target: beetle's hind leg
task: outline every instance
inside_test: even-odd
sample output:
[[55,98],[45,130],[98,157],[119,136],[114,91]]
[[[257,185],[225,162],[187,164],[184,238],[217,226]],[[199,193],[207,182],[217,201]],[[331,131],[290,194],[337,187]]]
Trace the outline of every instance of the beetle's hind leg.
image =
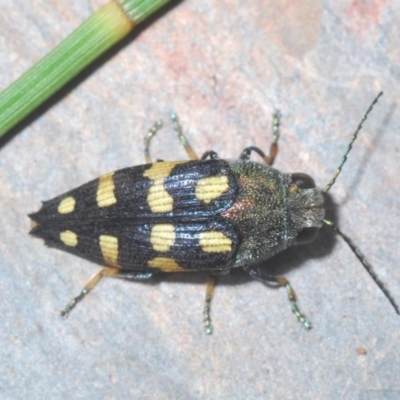
[[102,278],[107,277],[112,277],[126,279],[133,279],[137,280],[150,278],[154,274],[151,272],[140,272],[124,271],[119,268],[114,268],[108,267],[100,270],[97,274],[93,276],[80,292],[79,295],[72,299],[72,300],[60,313],[61,317],[66,318],[69,314],[82,299],[99,283]]
[[264,160],[267,165],[272,165],[278,153],[278,141],[280,134],[279,128],[280,126],[280,119],[281,113],[277,110],[273,113],[272,134],[272,142],[270,146],[269,155],[266,155],[262,150],[257,147],[253,146],[248,147],[243,150],[240,156],[240,160],[246,161],[249,160],[252,151],[256,152]]
[[281,287],[285,287],[287,291],[289,302],[290,300],[292,312],[296,315],[297,319],[301,322],[305,329],[309,330],[312,326],[311,324],[302,313],[297,305],[296,296],[295,292],[287,279],[282,277],[275,277],[271,275],[267,275],[262,273],[258,268],[254,267],[244,267],[242,268],[254,278],[266,284],[270,283],[274,283]]
[[207,282],[206,288],[206,292],[204,310],[204,325],[206,334],[208,335],[212,334],[213,329],[212,326],[210,314],[211,301],[213,296],[216,280],[215,276],[211,275],[209,275]]
[[[173,112],[170,117],[173,124],[173,128],[177,134],[179,140],[191,160],[196,160],[198,159],[197,155],[184,134],[181,125],[180,125],[178,116]],[[153,163],[150,155],[150,144],[151,140],[162,127],[163,124],[161,120],[157,120],[149,130],[145,136],[144,141],[144,147],[145,157],[146,163]]]

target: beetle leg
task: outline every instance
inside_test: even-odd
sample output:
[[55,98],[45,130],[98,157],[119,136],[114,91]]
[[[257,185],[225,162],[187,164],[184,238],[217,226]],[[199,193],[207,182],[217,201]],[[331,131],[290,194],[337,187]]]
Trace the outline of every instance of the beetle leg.
[[256,152],[264,160],[267,165],[272,165],[277,155],[278,151],[278,141],[280,134],[279,130],[280,124],[280,113],[277,109],[273,115],[272,134],[273,138],[270,146],[269,155],[266,155],[262,150],[257,147],[251,146],[244,149],[240,156],[240,160],[246,161],[249,160],[252,151]]
[[[188,155],[191,160],[198,160],[197,154],[196,154],[183,132],[181,125],[180,125],[178,116],[174,112],[171,115],[171,120],[173,124],[173,128],[177,134],[178,138],[180,142],[183,146]],[[146,163],[153,163],[150,155],[150,142],[151,140],[161,128],[163,124],[161,120],[156,121],[145,136],[144,140],[145,156]]]
[[145,157],[146,163],[152,163],[151,157],[150,154],[150,142],[151,140],[155,135],[162,127],[162,125],[163,125],[161,120],[157,120],[149,130],[145,136],[144,141],[144,147]]
[[211,275],[210,274],[207,281],[206,290],[205,302],[204,311],[204,325],[206,334],[211,335],[213,330],[211,322],[210,311],[211,302],[216,282],[216,280],[215,276]]
[[217,159],[219,158],[218,154],[214,151],[211,150],[206,152],[202,155],[201,160],[204,160],[208,158],[208,157],[213,160]]
[[302,313],[299,308],[296,301],[296,295],[294,290],[287,279],[282,277],[275,277],[271,275],[267,275],[262,273],[258,268],[254,267],[243,267],[244,270],[249,273],[249,275],[258,280],[266,284],[270,283],[274,283],[281,287],[285,287],[287,291],[288,297],[291,304],[292,311],[296,316],[297,318],[307,330],[311,329],[311,324]]
[[100,270],[97,274],[93,276],[80,292],[79,295],[72,299],[72,301],[61,311],[60,316],[66,318],[71,311],[100,281],[103,277],[113,277],[127,279],[146,279],[150,278],[154,274],[151,272],[144,272],[140,271],[136,272],[128,271],[124,271],[118,268],[112,268],[108,267]]
[[198,157],[196,153],[190,144],[183,132],[181,125],[180,125],[178,116],[174,113],[172,113],[170,117],[173,123],[173,127],[177,134],[180,142],[184,147],[184,148],[188,155],[191,160],[198,160]]

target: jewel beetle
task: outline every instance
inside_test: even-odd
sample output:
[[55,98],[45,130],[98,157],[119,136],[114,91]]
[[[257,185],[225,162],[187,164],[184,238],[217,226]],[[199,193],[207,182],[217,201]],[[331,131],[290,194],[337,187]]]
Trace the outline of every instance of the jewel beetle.
[[[306,329],[311,329],[311,324],[299,309],[294,291],[286,278],[269,275],[259,268],[260,263],[293,245],[307,243],[313,240],[323,225],[333,228],[347,243],[399,314],[398,306],[354,244],[333,223],[325,218],[324,195],[334,184],[365,120],[382,93],[372,103],[358,126],[336,173],[323,190],[317,188],[313,179],[304,173],[283,173],[271,166],[278,152],[279,124],[279,112],[274,113],[272,134],[273,138],[268,156],[259,148],[251,146],[243,150],[238,160],[230,161],[219,158],[216,152],[208,151],[199,160],[184,135],[176,114],[172,115],[173,126],[190,159],[186,161],[151,161],[149,148],[151,139],[162,126],[161,120],[154,124],[145,137],[145,156],[147,164],[123,169],[109,173],[43,203],[39,211],[29,215],[33,222],[32,235],[42,238],[47,246],[61,249],[106,266],[91,279],[77,297],[72,300],[60,314],[66,316],[84,298],[103,277],[116,277],[128,279],[147,279],[157,272],[209,271],[210,275],[207,283],[204,319],[206,334],[212,333],[210,306],[216,275],[229,273],[230,269],[240,267],[258,281],[285,287],[293,312]],[[251,153],[256,153],[264,160],[263,164],[250,160]]]

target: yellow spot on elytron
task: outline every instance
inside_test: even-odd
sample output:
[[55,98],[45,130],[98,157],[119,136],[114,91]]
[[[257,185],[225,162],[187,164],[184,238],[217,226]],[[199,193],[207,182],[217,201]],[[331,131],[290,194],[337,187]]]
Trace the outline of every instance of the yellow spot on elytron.
[[176,161],[174,162],[158,162],[153,164],[149,169],[144,172],[143,176],[148,178],[152,180],[153,184],[150,186],[147,198],[147,202],[150,208],[153,213],[165,213],[173,211],[173,199],[171,195],[165,190],[164,185],[164,181],[170,174],[173,168],[177,165],[187,161]]
[[158,224],[153,226],[151,230],[150,241],[152,245],[154,250],[160,252],[166,252],[172,247],[175,242],[176,238],[175,229],[172,224]]
[[97,180],[99,181],[96,198],[97,204],[100,207],[107,207],[116,204],[117,200],[114,193],[115,187],[113,179],[114,172],[112,172],[102,176]]
[[100,235],[99,239],[99,243],[100,247],[105,263],[112,266],[117,267],[118,265],[118,238],[114,237],[115,236],[104,235]]
[[78,238],[77,234],[69,230],[67,230],[60,233],[60,240],[67,246],[72,247],[76,247],[78,243]]
[[158,257],[154,258],[148,262],[149,267],[159,269],[160,271],[167,272],[178,272],[185,271],[185,269],[178,265],[175,260],[168,258],[161,257]]
[[213,200],[218,198],[225,192],[229,189],[228,181],[228,177],[225,175],[221,175],[223,176],[219,176],[204,178],[200,179],[197,184],[195,191],[196,199],[203,201],[207,204]]
[[200,233],[199,238],[199,243],[203,251],[209,253],[223,253],[232,251],[232,240],[225,235],[221,232],[212,231],[210,232],[204,232]]
[[73,212],[75,208],[76,200],[71,196],[64,198],[60,203],[57,210],[61,214],[67,214]]
[[165,213],[173,211],[173,199],[163,187],[163,182],[159,183],[160,182],[155,182],[149,189],[147,198],[147,202],[150,208],[153,213]]

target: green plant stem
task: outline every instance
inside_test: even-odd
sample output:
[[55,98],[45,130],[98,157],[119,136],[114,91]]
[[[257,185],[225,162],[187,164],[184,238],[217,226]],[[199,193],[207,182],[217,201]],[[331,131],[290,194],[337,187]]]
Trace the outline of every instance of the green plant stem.
[[103,6],[46,56],[38,62],[0,94],[0,137],[8,131],[74,77],[94,60],[129,33],[135,26],[171,0],[121,0],[111,2]]

